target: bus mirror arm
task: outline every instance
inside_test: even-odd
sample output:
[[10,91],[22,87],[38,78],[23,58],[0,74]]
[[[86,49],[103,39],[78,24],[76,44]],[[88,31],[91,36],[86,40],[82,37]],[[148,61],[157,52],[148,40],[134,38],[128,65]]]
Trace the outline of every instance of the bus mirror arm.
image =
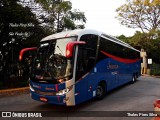
[[73,52],[74,46],[79,45],[83,45],[87,43],[83,41],[72,41],[74,42],[69,42],[66,46],[66,58],[71,58],[73,56]]
[[22,61],[24,53],[28,51],[32,51],[37,50],[37,47],[32,47],[30,48],[25,48],[20,51],[19,57],[19,61]]

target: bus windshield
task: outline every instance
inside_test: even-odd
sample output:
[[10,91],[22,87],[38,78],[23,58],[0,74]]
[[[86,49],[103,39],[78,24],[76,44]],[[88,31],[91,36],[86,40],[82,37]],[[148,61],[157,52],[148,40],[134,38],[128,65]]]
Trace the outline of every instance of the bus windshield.
[[71,38],[66,38],[54,40],[46,41],[41,43],[37,53],[37,56],[35,57],[32,69],[31,76],[33,78],[40,81],[41,80],[45,81],[46,80],[51,80],[55,82],[56,82],[61,79],[64,80],[66,80],[72,76],[72,61],[71,59],[67,59],[65,55],[66,55],[66,46],[68,42],[75,41],[76,39],[76,37],[69,37]]

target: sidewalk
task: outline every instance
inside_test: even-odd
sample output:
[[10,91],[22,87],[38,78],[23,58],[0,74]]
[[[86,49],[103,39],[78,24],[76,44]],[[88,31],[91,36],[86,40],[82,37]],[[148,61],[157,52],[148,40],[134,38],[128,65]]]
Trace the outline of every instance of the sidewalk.
[[23,94],[29,93],[29,87],[25,87],[21,88],[16,88],[10,89],[0,90],[0,98],[8,96],[18,95]]
[[160,78],[160,76],[157,76],[145,74],[141,74],[141,76],[150,77]]

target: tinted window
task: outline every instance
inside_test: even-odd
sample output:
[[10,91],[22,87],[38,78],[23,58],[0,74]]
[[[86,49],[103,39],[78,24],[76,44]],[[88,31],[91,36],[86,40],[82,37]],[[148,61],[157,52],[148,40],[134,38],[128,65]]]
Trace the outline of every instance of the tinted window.
[[139,56],[139,52],[133,50],[129,48],[116,43],[103,38],[101,38],[100,42],[99,54],[98,61],[99,61],[106,58],[108,56],[106,56],[100,52],[101,51],[103,51],[110,54],[121,58],[130,59],[135,59],[140,58]]

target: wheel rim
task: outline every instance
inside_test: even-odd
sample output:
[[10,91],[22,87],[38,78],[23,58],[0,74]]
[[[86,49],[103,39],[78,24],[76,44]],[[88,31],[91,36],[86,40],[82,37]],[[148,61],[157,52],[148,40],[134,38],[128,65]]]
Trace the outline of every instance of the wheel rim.
[[98,86],[97,88],[96,95],[97,93],[97,97],[101,97],[103,94],[103,90],[102,86]]

